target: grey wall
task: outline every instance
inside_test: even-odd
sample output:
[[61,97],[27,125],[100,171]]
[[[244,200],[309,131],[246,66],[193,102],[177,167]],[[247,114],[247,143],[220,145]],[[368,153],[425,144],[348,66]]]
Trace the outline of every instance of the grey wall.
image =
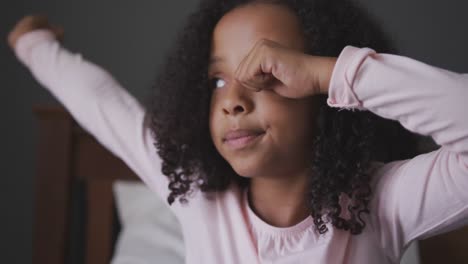
[[[49,15],[52,21],[64,26],[66,34],[64,45],[71,50],[82,53],[84,57],[104,67],[114,75],[132,94],[141,99],[148,93],[150,85],[163,58],[164,52],[170,45],[176,31],[189,11],[193,9],[198,0],[170,1],[140,1],[106,0],[94,1],[88,0],[76,1],[28,0],[16,1],[10,0],[0,2],[0,56],[2,136],[1,167],[3,173],[0,188],[0,231],[0,248],[2,256],[2,263],[31,263],[31,243],[33,208],[34,173],[36,164],[35,152],[37,126],[31,109],[33,105],[46,103],[57,104],[56,100],[35,82],[24,67],[17,62],[13,54],[6,46],[6,34],[21,16],[31,13],[43,13]],[[415,0],[411,1],[397,0],[357,0],[366,4],[394,38],[403,54],[433,65],[460,72],[468,72],[468,36],[466,27],[468,23],[468,2],[456,1]]]

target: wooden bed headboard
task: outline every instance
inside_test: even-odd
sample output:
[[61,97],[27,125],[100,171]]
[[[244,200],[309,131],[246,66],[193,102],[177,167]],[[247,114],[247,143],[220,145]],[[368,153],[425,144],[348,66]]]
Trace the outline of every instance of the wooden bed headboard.
[[[82,258],[86,264],[100,264],[109,263],[111,256],[113,244],[113,233],[115,222],[114,202],[112,188],[112,182],[117,179],[140,180],[123,162],[106,149],[76,123],[67,110],[59,106],[34,106],[33,111],[38,121],[38,135],[35,195],[35,205],[33,233],[33,263],[42,264],[57,264],[70,263],[70,258]],[[72,197],[76,197],[77,184],[84,186],[85,213],[84,235],[84,256],[71,256],[72,239],[72,223],[77,221]]]
[[[33,230],[33,264],[52,264],[75,263],[98,264],[109,263],[113,249],[116,222],[112,184],[115,179],[140,180],[119,158],[112,154],[76,123],[67,110],[60,106],[42,106],[38,105],[32,109],[38,120],[38,132],[37,159],[35,193],[35,216]],[[420,241],[420,253],[423,264],[440,263],[468,263],[468,252],[465,247],[468,240],[468,226],[461,229]],[[75,256],[71,249],[77,243],[74,239],[73,223],[80,217],[84,217],[83,234],[83,256]],[[75,214],[77,187],[84,186],[85,190],[83,196],[85,209],[83,215]]]

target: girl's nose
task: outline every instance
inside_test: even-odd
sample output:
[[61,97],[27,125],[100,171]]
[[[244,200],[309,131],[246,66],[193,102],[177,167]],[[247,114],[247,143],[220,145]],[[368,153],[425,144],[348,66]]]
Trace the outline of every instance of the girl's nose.
[[250,113],[253,109],[253,102],[251,96],[252,91],[250,91],[237,81],[233,81],[233,83],[229,85],[228,90],[223,98],[223,102],[222,109],[225,115],[244,115]]

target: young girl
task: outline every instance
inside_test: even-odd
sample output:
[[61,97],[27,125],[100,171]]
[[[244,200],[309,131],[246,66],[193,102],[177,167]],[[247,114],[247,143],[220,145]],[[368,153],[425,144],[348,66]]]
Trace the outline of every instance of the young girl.
[[[327,0],[279,1],[205,0],[191,17],[155,86],[153,96],[144,108],[104,70],[63,48],[56,39],[62,33],[41,17],[28,17],[19,22],[8,38],[18,57],[45,87],[64,104],[78,122],[138,174],[152,190],[167,200],[182,226],[188,263],[398,263],[403,252],[412,241],[455,229],[468,223],[468,122],[463,105],[468,97],[468,76],[437,68],[409,58],[390,54],[395,53],[379,30],[361,9],[347,1]],[[431,136],[442,148],[407,160],[412,153],[411,137],[393,125],[397,122],[414,133]]]

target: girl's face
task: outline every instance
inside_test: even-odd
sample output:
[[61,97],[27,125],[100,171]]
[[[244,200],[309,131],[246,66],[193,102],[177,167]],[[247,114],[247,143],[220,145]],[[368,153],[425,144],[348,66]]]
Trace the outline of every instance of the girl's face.
[[[228,13],[219,21],[214,30],[212,41],[211,60],[209,75],[212,80],[213,91],[210,109],[210,133],[215,146],[219,152],[239,175],[251,177],[268,175],[282,177],[305,168],[308,160],[313,136],[313,126],[316,109],[313,97],[298,99],[288,99],[268,90],[257,92],[249,90],[234,80],[234,73],[242,60],[259,39],[264,38],[272,40],[291,48],[304,51],[304,43],[299,22],[295,15],[287,8],[277,5],[256,3],[236,8]],[[225,139],[230,131],[238,129],[253,133],[257,136],[230,141]]]

